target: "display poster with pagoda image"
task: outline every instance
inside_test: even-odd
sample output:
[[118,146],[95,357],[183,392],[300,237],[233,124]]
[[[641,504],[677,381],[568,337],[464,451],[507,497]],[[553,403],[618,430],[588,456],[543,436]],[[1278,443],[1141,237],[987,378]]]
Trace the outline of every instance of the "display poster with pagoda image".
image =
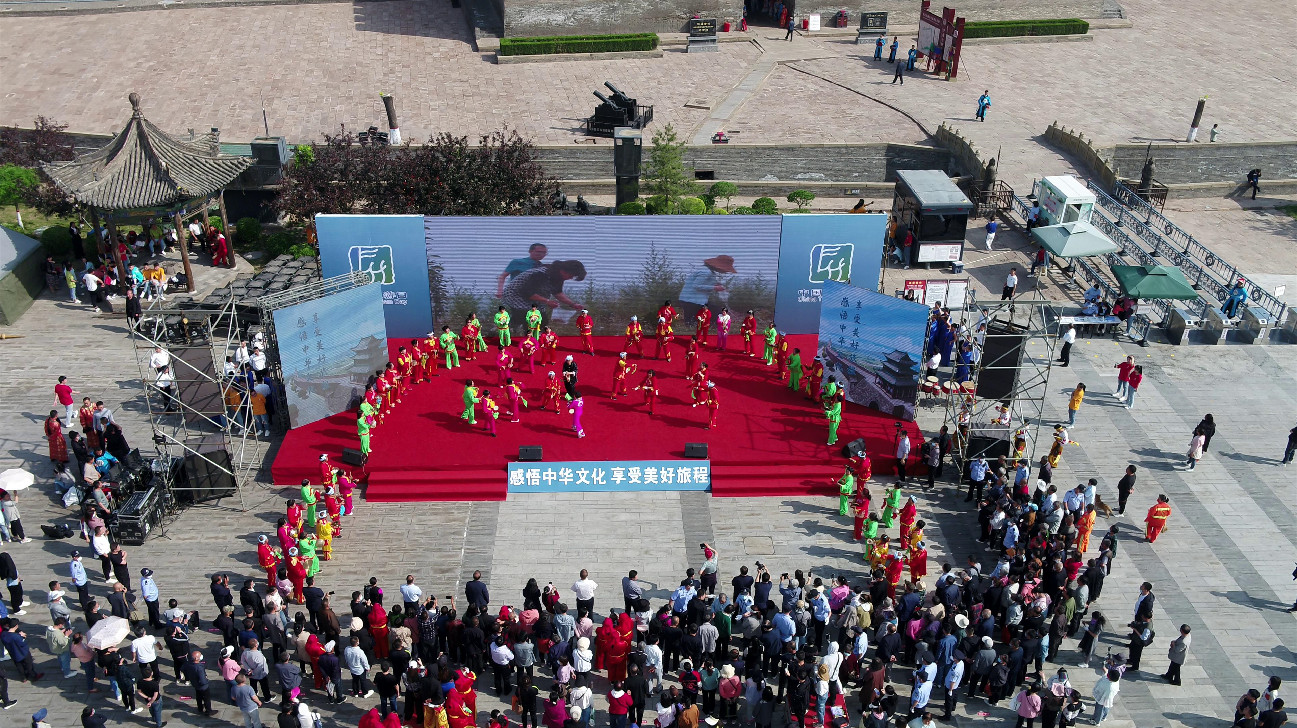
[[920,379],[929,311],[926,306],[842,283],[827,281],[824,285],[821,309],[818,352],[825,368],[825,382],[830,375],[844,388],[847,400],[904,420],[913,420]]

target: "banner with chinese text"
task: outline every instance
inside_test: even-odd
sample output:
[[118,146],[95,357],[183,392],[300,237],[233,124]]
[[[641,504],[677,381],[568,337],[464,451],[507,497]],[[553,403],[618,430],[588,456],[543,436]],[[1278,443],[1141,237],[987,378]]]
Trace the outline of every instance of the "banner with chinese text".
[[706,460],[668,460],[664,461],[586,461],[549,463],[535,462],[515,462],[508,465],[508,489],[509,493],[644,491],[709,491],[711,482],[711,463]]

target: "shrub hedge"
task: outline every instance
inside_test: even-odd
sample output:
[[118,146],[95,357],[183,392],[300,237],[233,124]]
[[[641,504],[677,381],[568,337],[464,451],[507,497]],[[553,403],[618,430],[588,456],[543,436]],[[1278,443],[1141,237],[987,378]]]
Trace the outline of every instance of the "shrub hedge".
[[646,214],[646,209],[644,204],[638,201],[627,201],[617,207],[617,215],[642,215]]
[[572,53],[587,53],[655,50],[658,46],[659,39],[656,33],[622,34],[536,37],[501,38],[499,55],[506,56]]
[[964,28],[964,38],[970,38],[1063,35],[1088,33],[1089,23],[1083,19],[1063,19],[1022,20],[967,22]]

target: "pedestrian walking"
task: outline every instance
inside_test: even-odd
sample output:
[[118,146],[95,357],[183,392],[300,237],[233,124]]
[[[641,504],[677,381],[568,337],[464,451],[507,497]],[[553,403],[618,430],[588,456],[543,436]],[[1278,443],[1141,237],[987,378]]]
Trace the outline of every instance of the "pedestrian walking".
[[1287,440],[1283,457],[1279,465],[1286,465],[1292,462],[1297,451],[1297,427],[1293,427],[1290,431]]
[[1204,450],[1205,437],[1200,428],[1194,430],[1187,454],[1187,464],[1189,470],[1193,470],[1198,462],[1202,458]]
[[794,17],[790,15],[788,18],[786,27],[787,31],[785,38],[786,40],[791,42],[794,34],[795,28],[795,21]]
[[995,238],[999,225],[995,219],[994,212],[989,217],[988,221],[985,227],[986,234],[985,241],[986,250],[991,251],[994,238]]
[[1181,668],[1187,657],[1191,641],[1191,628],[1186,623],[1180,626],[1180,633],[1170,644],[1168,654],[1170,663],[1167,672],[1161,676],[1170,683],[1177,686],[1181,684]]
[[904,83],[904,73],[906,69],[906,65],[904,61],[897,61],[894,65],[895,70],[892,85],[899,81],[902,86]]
[[1068,406],[1069,414],[1069,418],[1068,423],[1069,427],[1075,426],[1076,415],[1083,401],[1086,389],[1085,383],[1078,383],[1071,395]]
[[1164,494],[1160,494],[1155,504],[1151,507],[1146,515],[1146,538],[1150,543],[1155,542],[1157,538],[1165,528],[1172,511],[1169,505],[1169,498]]
[[1123,515],[1127,501],[1135,485],[1137,468],[1135,465],[1129,465],[1126,469],[1125,473],[1117,485],[1119,497],[1118,506],[1118,514]]
[[1069,324],[1068,328],[1060,337],[1063,344],[1058,361],[1061,365],[1065,367],[1070,365],[1070,356],[1071,350],[1076,339],[1076,328],[1074,324]]
[[1254,168],[1247,173],[1247,185],[1245,188],[1245,193],[1249,188],[1251,191],[1251,199],[1255,200],[1256,196],[1259,191],[1259,181],[1261,177],[1261,170],[1258,168]]
[[1136,365],[1129,375],[1127,382],[1126,409],[1133,409],[1133,402],[1143,377],[1143,370],[1142,365]]
[[989,109],[992,103],[989,94],[989,90],[985,90],[983,94],[977,99],[977,113],[976,117],[978,121],[984,122],[987,110]]
[[1205,440],[1203,446],[1204,453],[1209,449],[1211,440],[1215,432],[1216,427],[1214,421],[1213,415],[1209,413],[1205,415],[1203,419],[1197,424],[1197,429],[1203,432]]

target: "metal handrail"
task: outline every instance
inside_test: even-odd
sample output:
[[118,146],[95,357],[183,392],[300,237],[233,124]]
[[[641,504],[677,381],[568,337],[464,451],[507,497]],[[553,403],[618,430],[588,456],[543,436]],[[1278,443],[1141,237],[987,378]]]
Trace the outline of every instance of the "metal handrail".
[[[1087,185],[1101,199],[1108,198],[1130,212],[1130,217],[1139,222],[1140,236],[1147,240],[1149,235],[1180,247],[1176,265],[1192,270],[1195,285],[1209,287],[1219,300],[1227,300],[1232,283],[1242,278],[1254,304],[1264,309],[1277,319],[1282,318],[1285,308],[1284,303],[1264,288],[1240,273],[1236,267],[1226,262],[1222,258],[1172,222],[1125,184],[1118,180],[1113,191],[1114,200],[1091,181]],[[1140,222],[1135,211],[1145,216]]]

